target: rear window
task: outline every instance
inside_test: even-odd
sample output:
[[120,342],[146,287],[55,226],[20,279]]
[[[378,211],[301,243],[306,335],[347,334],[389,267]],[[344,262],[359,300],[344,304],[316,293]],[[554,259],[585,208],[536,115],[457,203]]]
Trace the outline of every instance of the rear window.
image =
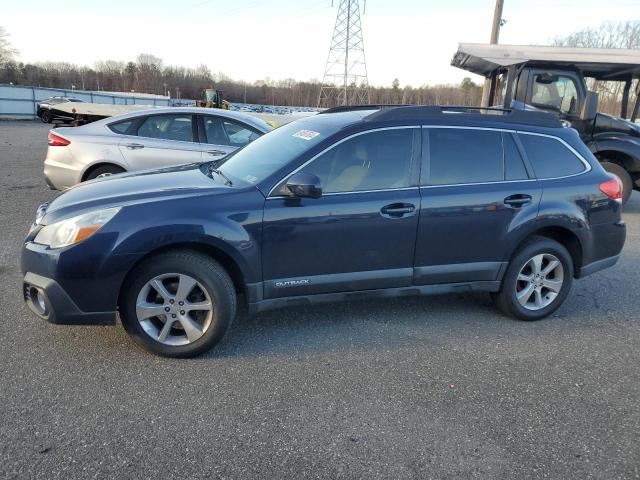
[[560,141],[554,138],[537,135],[523,134],[518,135],[525,149],[526,154],[533,168],[537,178],[542,179],[547,179],[567,176],[577,174],[584,171],[585,167],[581,160],[568,148]]

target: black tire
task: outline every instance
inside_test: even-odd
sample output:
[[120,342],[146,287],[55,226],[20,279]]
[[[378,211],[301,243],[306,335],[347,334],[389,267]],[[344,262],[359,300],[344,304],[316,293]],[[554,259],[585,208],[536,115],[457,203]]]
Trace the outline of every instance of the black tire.
[[125,172],[124,169],[116,165],[102,165],[90,171],[85,177],[84,181],[92,180],[97,178],[101,176],[108,176],[117,174]]
[[46,110],[43,110],[40,114],[40,118],[43,123],[51,123],[52,119],[52,116],[50,112]]
[[[564,246],[557,242],[546,237],[534,236],[529,239],[513,256],[504,275],[500,291],[491,295],[498,309],[507,315],[521,320],[530,321],[539,320],[553,313],[565,300],[571,288],[573,279],[574,269],[572,257]],[[549,254],[554,256],[561,262],[563,270],[563,282],[557,295],[550,304],[538,310],[530,310],[521,305],[516,296],[517,279],[522,269],[529,260],[540,254]]]
[[[223,267],[211,257],[198,252],[186,250],[176,250],[152,257],[136,267],[128,276],[123,288],[119,308],[122,324],[129,335],[143,348],[153,353],[166,357],[185,358],[196,356],[209,350],[221,340],[236,315],[236,294],[233,282]],[[151,337],[144,329],[138,319],[136,308],[138,295],[150,279],[168,273],[173,273],[189,275],[203,286],[211,299],[213,310],[211,322],[200,338],[185,345],[167,345]]]
[[602,167],[608,172],[618,177],[621,181],[623,190],[622,195],[622,203],[626,204],[630,197],[632,193],[633,189],[633,181],[629,173],[621,166],[615,163],[609,162],[605,160],[601,162]]

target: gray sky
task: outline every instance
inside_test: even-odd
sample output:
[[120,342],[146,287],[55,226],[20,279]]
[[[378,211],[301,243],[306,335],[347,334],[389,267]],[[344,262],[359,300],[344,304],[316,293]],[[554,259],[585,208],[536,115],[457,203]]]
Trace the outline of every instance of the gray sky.
[[[98,60],[132,60],[141,52],[154,54],[169,64],[193,67],[203,62],[214,72],[223,72],[233,78],[247,80],[294,78],[300,80],[321,79],[323,73],[339,0],[331,8],[331,0],[139,0],[56,0],[0,0],[0,23],[11,35],[10,39],[23,61],[62,61],[92,65]],[[402,84],[418,85],[457,82],[469,74],[448,65],[459,42],[487,42],[495,0],[368,0],[363,25],[369,80],[372,85],[389,85],[396,76]],[[547,44],[553,37],[607,21],[640,19],[640,0],[505,0],[504,18],[508,21],[501,31],[500,43],[527,44]]]

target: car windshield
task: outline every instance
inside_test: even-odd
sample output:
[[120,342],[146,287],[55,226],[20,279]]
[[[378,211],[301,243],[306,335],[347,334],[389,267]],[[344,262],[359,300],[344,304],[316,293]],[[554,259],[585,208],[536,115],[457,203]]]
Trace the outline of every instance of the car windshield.
[[291,123],[278,128],[254,141],[235,153],[229,156],[217,166],[226,176],[231,178],[235,184],[236,180],[243,183],[256,184],[265,179],[304,152],[328,137],[335,132],[335,128],[327,125],[317,125],[321,122],[312,122],[303,120]]

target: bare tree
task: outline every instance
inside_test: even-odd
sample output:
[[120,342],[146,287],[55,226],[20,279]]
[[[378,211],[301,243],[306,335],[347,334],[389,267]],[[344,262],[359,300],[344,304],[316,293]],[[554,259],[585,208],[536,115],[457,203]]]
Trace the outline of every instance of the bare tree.
[[12,47],[8,39],[9,35],[4,27],[0,26],[0,65],[2,65],[12,60],[13,60],[14,56],[18,53],[16,49],[12,48]]
[[[199,99],[204,88],[216,88],[224,91],[225,98],[232,102],[246,102],[256,104],[275,104],[289,106],[315,106],[321,86],[319,80],[301,81],[290,78],[277,81],[267,77],[252,83],[232,79],[221,71],[215,74],[205,65],[200,65],[195,68],[187,68],[180,66],[164,66],[162,59],[150,54],[139,54],[134,62],[125,62],[113,60],[97,61],[92,68],[61,62],[48,62],[25,64],[11,60],[0,66],[0,82],[50,87],[116,91],[131,91],[162,94],[167,91],[180,92],[181,98]],[[479,105],[481,88],[466,78],[461,85],[442,85],[413,87],[408,85],[402,86],[396,78],[390,87],[370,87],[370,98],[373,103],[398,104],[426,104]]]
[[[615,49],[613,48],[640,49],[640,19],[622,22],[606,22],[597,27],[591,27],[580,30],[563,37],[556,37],[553,41],[553,45],[571,47],[600,48]],[[622,82],[596,81],[592,79],[588,80],[589,88],[598,92],[600,99],[599,110],[613,114],[619,113],[623,86]]]

